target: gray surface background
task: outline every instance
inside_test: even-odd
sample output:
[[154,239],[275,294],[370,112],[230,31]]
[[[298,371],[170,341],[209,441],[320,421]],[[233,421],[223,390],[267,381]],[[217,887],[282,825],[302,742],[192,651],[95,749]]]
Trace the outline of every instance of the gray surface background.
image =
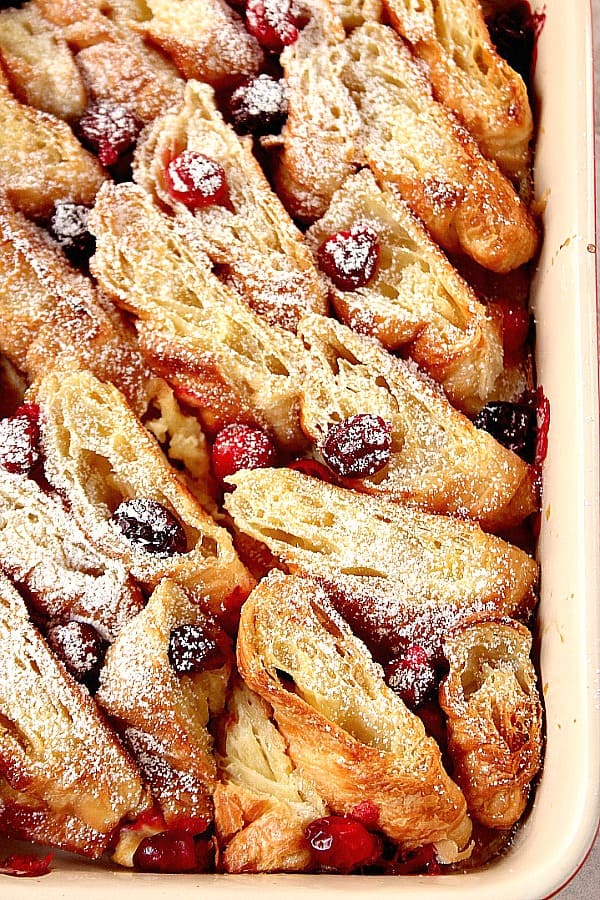
[[[597,835],[592,851],[578,873],[566,887],[556,895],[561,900],[600,900],[600,836]],[[597,222],[596,226],[597,236],[596,245],[599,245],[600,225],[600,113],[599,107],[600,99],[600,0],[591,0],[592,6],[594,46],[595,122],[596,152],[596,198]]]

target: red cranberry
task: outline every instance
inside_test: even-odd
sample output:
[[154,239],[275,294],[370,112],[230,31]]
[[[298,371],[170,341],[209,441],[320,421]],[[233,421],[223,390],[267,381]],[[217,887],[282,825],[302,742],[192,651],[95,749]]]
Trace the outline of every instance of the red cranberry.
[[292,44],[298,39],[298,22],[292,12],[292,3],[288,0],[246,0],[246,25],[247,29],[265,49],[280,53],[284,47]]
[[311,458],[300,458],[290,463],[289,468],[331,484],[336,484],[339,482],[333,472],[320,462]]
[[96,679],[102,664],[106,650],[107,644],[92,625],[77,621],[70,621],[63,623],[55,623],[48,627],[47,636],[48,643],[73,677],[80,682]]
[[487,431],[501,444],[519,455],[528,462],[533,461],[536,429],[536,411],[534,407],[524,403],[513,403],[506,401],[498,401],[487,404],[474,419],[474,425]]
[[521,304],[516,304],[506,299],[500,299],[490,304],[499,314],[501,319],[502,337],[505,364],[510,365],[518,363],[523,357],[530,330],[530,318],[528,310]]
[[40,457],[39,444],[39,407],[35,404],[24,404],[17,409],[12,417],[0,420],[0,466],[10,472],[20,474],[28,474],[39,461]]
[[377,828],[379,821],[379,807],[369,799],[365,799],[353,807],[351,811],[351,816],[361,822],[366,828]]
[[124,105],[107,100],[101,100],[89,106],[79,122],[79,129],[84,140],[97,154],[101,163],[106,166],[111,166],[122,156],[133,147],[137,139],[141,126],[139,122],[130,110]]
[[332,815],[315,820],[306,827],[305,834],[310,846],[313,860],[319,867],[332,868],[343,873],[348,873],[361,867],[371,865],[376,862],[381,853],[382,845],[378,836],[368,831],[363,824],[350,816],[338,816]]
[[338,475],[344,477],[367,477],[381,470],[389,461],[391,453],[391,425],[380,417],[369,414],[357,414],[331,426],[322,448],[322,455],[328,466]]
[[64,200],[55,202],[55,211],[50,224],[51,231],[55,239],[73,261],[86,260],[93,254],[95,247],[95,240],[88,228],[88,221],[89,211],[87,207],[73,202]]
[[182,525],[169,510],[155,500],[144,498],[123,501],[113,513],[111,520],[128,540],[147,552],[160,556],[170,556],[176,553],[184,553],[187,549],[187,539]]
[[528,82],[531,71],[536,39],[545,18],[545,13],[533,13],[530,4],[525,0],[514,0],[508,7],[498,10],[487,20],[487,24],[491,39],[501,56]]
[[172,197],[191,209],[198,209],[213,205],[220,205],[231,208],[226,174],[222,166],[212,159],[198,152],[187,149],[169,161],[165,171],[165,176],[167,187]]
[[341,291],[351,291],[366,286],[375,274],[379,255],[378,233],[369,225],[358,223],[349,230],[345,230],[334,233],[321,244],[317,251],[317,260],[320,267]]
[[223,651],[214,638],[199,626],[194,624],[183,624],[171,630],[168,653],[170,662],[175,672],[179,675],[187,675],[222,667],[226,661],[226,657]]
[[50,864],[53,857],[52,853],[42,857],[38,857],[31,854],[11,855],[0,861],[0,874],[21,877],[38,877],[50,873]]
[[403,656],[390,662],[386,667],[385,673],[387,683],[400,697],[409,708],[414,710],[423,704],[432,694],[437,684],[437,673],[430,654],[418,645],[414,644],[408,646]]
[[273,443],[267,434],[258,428],[238,423],[234,423],[224,427],[216,436],[212,450],[213,467],[217,477],[223,479],[241,469],[252,469],[256,468],[274,466],[277,461],[277,452]]
[[197,868],[196,848],[193,836],[185,831],[177,830],[171,830],[149,836],[142,840],[135,852],[133,858],[134,865],[140,869],[146,871],[166,873],[175,873],[193,870]]
[[232,94],[229,103],[229,112],[236,132],[241,135],[249,134],[260,135],[274,134],[279,132],[287,117],[287,102],[284,82],[275,79],[264,73],[241,83]]

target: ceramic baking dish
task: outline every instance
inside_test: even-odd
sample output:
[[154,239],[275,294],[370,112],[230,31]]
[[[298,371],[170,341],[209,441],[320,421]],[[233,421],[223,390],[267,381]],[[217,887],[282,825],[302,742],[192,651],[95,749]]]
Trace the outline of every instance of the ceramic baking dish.
[[538,623],[541,682],[546,711],[547,737],[544,766],[532,807],[507,854],[483,870],[465,875],[385,877],[305,875],[242,876],[158,875],[117,871],[56,853],[52,872],[41,879],[12,879],[0,876],[0,896],[12,900],[42,896],[46,900],[108,900],[154,900],[158,898],[221,900],[243,894],[245,900],[273,900],[284,892],[287,900],[318,894],[321,900],[343,896],[362,897],[481,900],[543,900],[563,886],[577,869],[591,845],[598,822],[600,783],[600,712],[597,705],[600,633],[600,583],[597,311],[595,258],[591,13],[589,0],[553,0],[533,6],[546,17],[539,40],[535,84],[540,103],[535,175],[537,196],[546,200],[544,244],[534,282],[532,303],[537,327],[536,351],[539,382],[550,400],[551,420],[545,473],[539,554],[543,573]]

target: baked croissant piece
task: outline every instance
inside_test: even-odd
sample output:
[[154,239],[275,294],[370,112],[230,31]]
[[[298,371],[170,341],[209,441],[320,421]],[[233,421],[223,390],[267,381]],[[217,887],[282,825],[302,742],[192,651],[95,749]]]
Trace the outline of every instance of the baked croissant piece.
[[175,582],[165,578],[153,592],[145,608],[123,628],[107,652],[96,698],[101,707],[116,721],[169,828],[195,828],[199,834],[208,828],[213,818],[211,795],[216,782],[217,771],[208,724],[210,716],[222,712],[233,659],[233,652],[225,636]]
[[0,186],[15,207],[35,219],[51,218],[56,200],[69,200],[79,204],[91,204],[97,191],[107,176],[97,159],[82,147],[67,124],[54,116],[20,102],[0,80]]
[[287,743],[289,754],[296,765],[314,782],[316,789],[335,813],[349,813],[360,802],[368,798],[379,810],[379,828],[406,849],[438,842],[453,842],[456,853],[467,845],[471,828],[462,794],[443,769],[439,748],[432,738],[427,737],[423,724],[385,684],[381,668],[373,662],[366,648],[333,609],[317,581],[273,572],[254,589],[242,609],[237,649],[239,671],[249,687],[271,703],[278,726]]
[[236,489],[225,498],[225,506],[238,529],[263,543],[289,570],[314,577],[327,587],[338,610],[377,659],[385,660],[396,655],[413,642],[439,653],[446,630],[476,613],[503,615],[527,614],[534,604],[532,589],[538,572],[536,562],[521,550],[483,531],[474,523],[431,514],[331,485],[288,468],[242,470],[228,480]]
[[201,239],[197,241],[195,229],[160,212],[148,195],[137,186],[125,184],[107,188],[99,197],[89,220],[98,245],[90,266],[105,290],[138,317],[139,338],[152,365],[170,382],[177,394],[199,409],[207,426],[215,428],[234,420],[255,424],[274,434],[280,444],[294,450],[305,444],[298,417],[298,375],[304,348],[294,335],[267,323],[243,302],[233,289],[221,283],[212,270]]
[[434,238],[446,251],[465,254],[484,267],[497,272],[508,272],[532,259],[538,244],[537,228],[525,205],[495,164],[484,158],[475,141],[450,113],[433,99],[429,82],[407,47],[390,27],[370,22],[353,31],[345,44],[348,61],[342,70],[341,76],[360,112],[362,123],[359,148],[378,179],[393,186],[422,220]]
[[147,807],[147,800],[138,771],[100,715],[88,693],[73,680],[56,660],[30,621],[23,600],[4,575],[0,575],[0,707],[2,714],[0,725],[0,832],[11,837],[48,843],[97,859],[111,842],[114,830],[125,817],[134,816]]
[[485,156],[496,161],[500,168],[511,177],[524,175],[529,162],[529,145],[533,131],[533,121],[525,84],[522,79],[496,51],[491,41],[479,3],[475,0],[426,0],[417,7],[408,0],[383,0],[392,24],[409,43],[415,55],[425,62],[435,97],[454,112],[474,137]]
[[12,91],[20,101],[62,119],[69,120],[76,119],[82,115],[87,105],[87,97],[81,74],[65,41],[54,26],[42,16],[35,0],[31,0],[25,7],[3,9],[0,13],[0,60],[4,65]]
[[301,871],[309,867],[312,858],[303,832],[308,823],[326,814],[327,808],[306,775],[294,765],[288,754],[285,742],[272,719],[272,710],[268,703],[241,682],[233,687],[222,728],[221,753],[217,754],[220,780],[214,791],[215,826],[221,848],[221,864],[226,872]]
[[31,603],[37,612],[48,618],[64,621],[73,619],[91,624],[105,640],[112,641],[121,627],[141,609],[144,602],[140,590],[132,581],[122,563],[94,547],[73,521],[59,496],[41,489],[32,478],[0,468],[0,553],[3,569],[14,581],[23,586]]
[[465,795],[471,815],[487,827],[507,830],[518,820],[526,807],[530,784],[541,765],[542,731],[542,709],[536,685],[536,674],[530,658],[532,637],[527,628],[512,620],[491,620],[464,625],[450,632],[444,642],[444,652],[450,671],[440,687],[440,704],[447,717],[448,747],[453,763],[453,772]]
[[377,266],[368,282],[353,289],[328,279],[332,302],[338,316],[355,330],[375,336],[390,350],[403,350],[437,381],[441,383],[453,403],[462,409],[473,412],[485,404],[502,370],[502,349],[498,327],[472,290],[451,265],[405,202],[384,186],[380,189],[371,171],[364,169],[348,178],[334,195],[327,211],[307,232],[307,241],[319,261],[321,245],[334,235],[349,232],[354,228],[369,228],[377,245]]
[[436,386],[423,378],[415,367],[387,353],[376,341],[356,334],[333,319],[310,315],[301,322],[299,333],[311,355],[302,384],[301,415],[303,428],[322,453],[332,429],[351,417],[367,413],[380,417],[389,429],[390,445],[389,460],[372,475],[342,478],[345,485],[367,493],[410,504],[432,512],[463,515],[479,521],[483,528],[499,530],[518,523],[536,509],[536,501],[531,470],[525,462],[453,408]]
[[223,167],[231,208],[217,203],[194,210],[194,223],[209,257],[251,307],[270,322],[294,331],[300,317],[308,311],[326,313],[326,293],[309,250],[276,194],[272,190],[252,151],[252,139],[238,137],[217,109],[212,88],[193,80],[187,84],[183,104],[157,120],[146,132],[136,154],[134,169],[135,180],[159,199],[164,206],[172,208],[186,219],[190,212],[169,190],[166,172],[167,164],[182,152],[199,153]]
[[236,555],[229,533],[209,516],[187,490],[167,461],[156,443],[137,419],[118,390],[112,385],[101,382],[87,371],[50,373],[30,388],[29,399],[40,407],[40,439],[46,478],[65,498],[76,522],[91,542],[106,554],[122,561],[133,576],[149,588],[156,586],[162,578],[168,576],[202,595],[215,611],[225,610],[232,596],[246,596],[253,581]]

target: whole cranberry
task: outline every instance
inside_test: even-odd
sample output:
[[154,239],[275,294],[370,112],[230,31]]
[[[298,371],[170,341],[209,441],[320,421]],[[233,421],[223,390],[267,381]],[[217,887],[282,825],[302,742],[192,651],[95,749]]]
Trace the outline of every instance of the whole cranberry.
[[229,101],[229,113],[236,132],[241,135],[249,134],[258,135],[274,134],[279,132],[287,117],[287,102],[285,84],[264,73],[255,77],[247,79],[234,90]]
[[198,209],[213,205],[219,205],[231,208],[226,174],[223,168],[219,163],[207,156],[196,151],[187,149],[170,160],[165,171],[165,179],[168,191],[174,199],[182,203],[190,209]]
[[177,675],[187,675],[222,667],[226,661],[225,653],[215,638],[198,625],[188,623],[178,626],[170,631],[170,636],[168,653],[170,662]]
[[485,430],[493,436],[502,445],[516,453],[529,463],[533,460],[536,435],[536,429],[537,419],[535,407],[526,403],[514,403],[506,401],[497,401],[488,404],[476,415],[473,421],[476,426]]
[[187,539],[182,525],[169,510],[155,500],[144,498],[136,498],[121,502],[112,515],[111,520],[129,541],[147,552],[160,556],[170,556],[176,553],[184,553],[187,549]]
[[196,848],[193,836],[189,833],[181,830],[171,830],[149,836],[143,839],[134,853],[133,862],[137,868],[146,871],[165,873],[177,873],[195,870],[197,866]]
[[391,425],[380,417],[369,414],[357,414],[331,426],[321,450],[325,463],[339,476],[360,478],[370,476],[381,470],[390,461],[392,440],[391,433]]
[[136,141],[141,128],[141,124],[130,110],[124,105],[108,100],[100,100],[90,105],[79,121],[79,130],[84,141],[98,156],[101,163],[106,166],[110,166],[116,163],[120,157],[132,148]]
[[277,461],[277,451],[269,436],[259,428],[237,423],[233,423],[224,427],[217,435],[213,444],[212,453],[213,470],[218,478],[222,479],[242,469],[252,469],[256,468],[274,466]]
[[322,271],[326,273],[336,286],[343,291],[353,291],[367,285],[375,274],[379,257],[379,235],[369,224],[357,223],[349,229],[336,232],[323,241],[317,251],[317,262]]
[[313,861],[318,867],[331,868],[343,873],[348,873],[362,867],[374,864],[381,855],[382,845],[380,838],[371,832],[359,821],[351,816],[342,816],[331,815],[313,821],[305,828],[305,835],[309,843]]
[[0,420],[0,466],[12,473],[21,474],[28,474],[40,460],[39,438],[39,407],[35,404],[22,404],[11,417]]
[[91,624],[76,621],[56,622],[50,625],[47,631],[47,642],[63,663],[65,667],[76,680],[88,684],[96,682],[108,646],[95,628]]
[[388,684],[410,709],[415,710],[429,699],[437,685],[438,679],[436,670],[431,655],[423,648],[415,643],[408,646],[402,657],[390,661],[385,669],[386,680]]
[[246,0],[246,28],[256,38],[263,48],[279,54],[285,46],[293,44],[298,39],[298,22],[292,11],[292,5],[291,0]]

